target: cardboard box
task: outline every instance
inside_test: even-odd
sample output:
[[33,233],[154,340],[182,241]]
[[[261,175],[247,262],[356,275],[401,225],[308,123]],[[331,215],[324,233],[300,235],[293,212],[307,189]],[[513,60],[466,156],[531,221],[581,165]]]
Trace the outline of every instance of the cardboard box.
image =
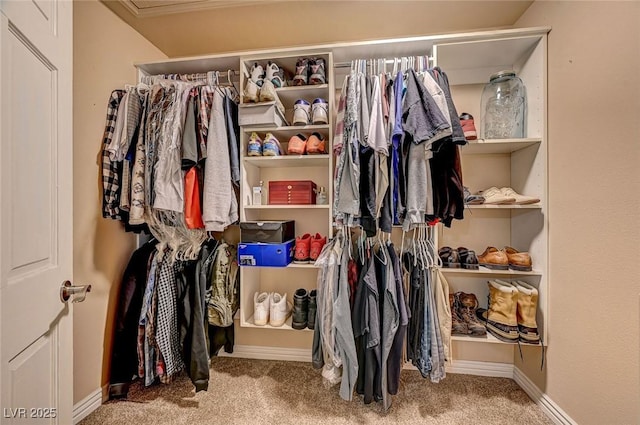
[[240,266],[271,267],[285,267],[294,260],[295,240],[292,239],[284,243],[279,244],[263,243],[242,243],[238,244],[238,262]]
[[249,126],[272,127],[279,127],[288,125],[287,121],[277,108],[275,105],[275,100],[270,102],[240,104],[238,120],[240,126],[251,127]]
[[243,243],[282,243],[295,238],[295,222],[291,220],[287,221],[262,221],[240,222],[240,241]]

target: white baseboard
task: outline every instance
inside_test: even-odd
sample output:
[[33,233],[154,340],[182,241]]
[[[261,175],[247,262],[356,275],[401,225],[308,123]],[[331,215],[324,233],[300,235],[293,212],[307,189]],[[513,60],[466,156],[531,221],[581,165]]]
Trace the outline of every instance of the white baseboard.
[[226,353],[222,348],[219,353],[219,357],[232,357],[253,359],[274,360],[296,361],[305,362],[311,362],[312,358],[312,351],[308,349],[284,348],[263,346],[239,345],[234,345],[234,352],[231,354]]
[[447,365],[446,369],[447,373],[462,374],[466,374],[480,376],[513,378],[514,365],[507,363],[500,363],[460,360],[453,360]]
[[82,400],[74,405],[73,410],[73,424],[75,425],[85,418],[101,406],[103,402],[103,398],[104,388],[98,388]]
[[555,424],[562,425],[576,425],[576,422],[562,409],[546,394],[541,391],[519,368],[514,367],[513,378],[515,381],[543,411]]

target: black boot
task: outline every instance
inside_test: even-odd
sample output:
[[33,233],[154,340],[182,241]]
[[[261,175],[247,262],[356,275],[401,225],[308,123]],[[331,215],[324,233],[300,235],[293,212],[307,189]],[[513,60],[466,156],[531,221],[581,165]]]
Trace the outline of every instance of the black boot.
[[309,295],[306,289],[300,288],[295,291],[293,299],[293,312],[292,327],[297,330],[301,330],[307,327],[308,314],[309,306]]
[[309,295],[308,318],[308,329],[314,329],[315,325],[316,318],[317,304],[316,298],[317,290],[316,289],[309,291]]

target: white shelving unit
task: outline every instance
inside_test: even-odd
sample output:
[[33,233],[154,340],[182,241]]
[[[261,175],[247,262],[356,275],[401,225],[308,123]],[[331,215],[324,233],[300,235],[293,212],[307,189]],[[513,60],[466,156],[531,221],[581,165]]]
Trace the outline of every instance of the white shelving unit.
[[[308,138],[312,133],[317,132],[324,136],[327,152],[331,152],[334,96],[333,73],[333,61],[331,52],[307,51],[285,53],[279,52],[263,55],[240,57],[240,66],[248,70],[256,61],[264,66],[269,60],[286,70],[289,75],[294,75],[297,58],[321,57],[325,60],[327,84],[283,87],[275,90],[285,108],[287,121],[292,122],[293,105],[297,99],[305,99],[311,104],[315,98],[325,98],[329,104],[330,122],[325,125],[317,125],[270,127],[241,127],[241,221],[266,220],[294,220],[296,225],[296,235],[319,233],[324,236],[331,236],[332,224],[331,210],[332,196],[332,171],[333,157],[329,153],[322,155],[287,155],[288,140],[299,133]],[[285,330],[294,331],[287,337],[300,340],[310,348],[311,331],[294,330],[291,326],[291,317],[282,327],[256,326],[253,320],[253,296],[255,292],[269,291],[286,292],[288,300],[292,303],[295,290],[302,287],[310,290],[316,287],[317,268],[312,264],[300,264],[292,263],[283,268],[241,267],[241,280],[240,327],[257,328],[268,332],[272,330]],[[325,205],[251,205],[251,187],[262,181],[267,189],[268,182],[279,180],[313,180],[318,187],[325,187],[330,202]],[[246,157],[248,139],[253,131],[262,138],[268,132],[278,139],[285,155],[274,157]],[[242,77],[241,88],[246,83]]]
[[[464,222],[454,222],[451,228],[441,228],[439,235],[439,246],[466,247],[481,254],[488,245],[496,247],[511,246],[521,251],[528,251],[532,258],[534,270],[530,272],[507,270],[493,270],[482,267],[478,270],[442,269],[450,285],[451,292],[460,291],[476,294],[482,308],[487,308],[488,280],[496,278],[507,280],[523,280],[535,286],[539,292],[537,323],[544,341],[547,341],[548,294],[547,163],[546,120],[546,34],[538,34],[445,43],[435,43],[433,53],[436,63],[447,73],[458,113],[468,112],[473,116],[478,133],[482,127],[480,105],[482,91],[491,74],[504,69],[514,70],[523,81],[527,94],[527,111],[525,121],[525,139],[496,139],[472,141],[460,149],[464,184],[474,193],[492,186],[511,187],[519,193],[539,197],[540,203],[525,205],[468,205]],[[501,341],[489,334],[486,338],[452,336],[456,344],[483,343],[513,345]]]

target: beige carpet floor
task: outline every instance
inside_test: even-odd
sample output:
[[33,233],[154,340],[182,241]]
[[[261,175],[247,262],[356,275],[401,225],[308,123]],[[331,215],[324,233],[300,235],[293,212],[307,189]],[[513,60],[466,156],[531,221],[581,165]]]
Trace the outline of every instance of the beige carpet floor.
[[552,423],[539,408],[514,381],[509,379],[450,374],[438,385],[426,380],[415,370],[403,370],[399,395],[393,396],[393,404],[388,412],[384,412],[379,402],[365,405],[357,394],[351,402],[343,401],[338,394],[338,387],[325,388],[319,371],[313,369],[310,363],[222,358],[215,358],[212,363],[209,391],[195,394],[192,384],[184,375],[171,384],[144,388],[138,383],[132,385],[127,399],[107,402],[82,421],[80,425],[113,424],[139,425],[144,424],[225,424],[314,424],[548,424]]

